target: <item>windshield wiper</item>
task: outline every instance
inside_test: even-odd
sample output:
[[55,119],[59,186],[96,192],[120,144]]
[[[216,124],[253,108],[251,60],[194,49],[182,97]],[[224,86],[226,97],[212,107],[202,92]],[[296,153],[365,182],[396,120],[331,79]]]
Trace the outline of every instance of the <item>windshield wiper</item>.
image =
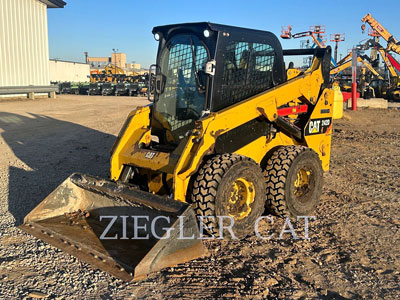
[[196,56],[195,54],[193,40],[191,36],[190,38],[191,43],[192,61],[192,65],[194,69],[194,75],[196,82],[196,83],[199,93],[203,93],[205,90],[205,88],[201,83],[197,73]]

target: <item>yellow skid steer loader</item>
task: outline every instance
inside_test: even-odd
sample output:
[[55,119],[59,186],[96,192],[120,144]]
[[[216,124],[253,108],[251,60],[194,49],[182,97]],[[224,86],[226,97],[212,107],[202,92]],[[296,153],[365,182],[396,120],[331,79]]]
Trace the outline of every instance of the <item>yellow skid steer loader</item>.
[[[208,23],[190,23],[155,27],[152,34],[159,43],[153,83],[154,99],[152,104],[138,108],[129,114],[111,150],[110,180],[82,174],[73,174],[26,216],[21,228],[35,236],[123,280],[137,280],[151,272],[199,257],[207,252],[200,239],[205,235],[217,237],[242,238],[253,232],[256,221],[266,210],[277,215],[299,216],[312,213],[316,206],[322,190],[323,172],[329,170],[333,105],[333,92],[329,84],[331,48],[283,50],[277,37],[269,32]],[[288,77],[285,69],[284,56],[314,55],[311,68]]]

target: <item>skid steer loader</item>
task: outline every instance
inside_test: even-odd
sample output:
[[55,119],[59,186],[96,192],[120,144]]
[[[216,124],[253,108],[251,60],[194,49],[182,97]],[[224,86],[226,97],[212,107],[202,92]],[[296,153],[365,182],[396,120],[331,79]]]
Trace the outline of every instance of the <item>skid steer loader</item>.
[[[208,23],[189,23],[155,27],[152,32],[159,43],[154,84],[154,100],[152,104],[138,108],[129,114],[111,150],[110,180],[74,173],[26,216],[21,228],[35,236],[123,280],[137,280],[151,272],[199,257],[207,253],[201,239],[206,233],[208,237],[221,237],[225,230],[229,238],[242,238],[254,231],[254,223],[266,210],[278,215],[307,215],[314,210],[322,190],[323,172],[329,169],[332,125],[333,93],[329,85],[331,48],[282,50],[278,37],[269,32]],[[313,62],[310,68],[287,78],[283,56],[314,55]]]

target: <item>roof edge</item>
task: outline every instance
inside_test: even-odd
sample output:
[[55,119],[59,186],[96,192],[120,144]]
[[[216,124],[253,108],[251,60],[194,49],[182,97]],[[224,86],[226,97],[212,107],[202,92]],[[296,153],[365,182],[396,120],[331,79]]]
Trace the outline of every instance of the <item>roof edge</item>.
[[49,8],[64,8],[64,7],[67,3],[61,0],[38,0],[41,2],[45,4]]

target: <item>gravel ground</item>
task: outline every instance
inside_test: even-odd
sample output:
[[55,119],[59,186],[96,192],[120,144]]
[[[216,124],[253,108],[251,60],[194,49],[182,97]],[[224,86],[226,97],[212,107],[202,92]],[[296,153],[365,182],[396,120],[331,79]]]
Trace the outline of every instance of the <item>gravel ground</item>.
[[17,229],[24,216],[69,175],[76,171],[104,177],[108,174],[110,148],[128,112],[137,105],[147,104],[144,98],[113,97],[61,96],[55,100],[16,101],[0,102],[0,239],[0,298],[97,299],[191,299],[195,298],[290,299],[396,299],[400,293],[400,219],[400,182],[400,111],[396,108],[388,110],[363,110],[345,113],[345,118],[336,122],[334,129],[331,165],[331,171],[325,175],[325,186],[315,221],[310,222],[310,240],[304,240],[304,222],[293,223],[300,239],[292,240],[289,233],[278,239],[284,220],[275,219],[272,225],[267,221],[261,223],[260,232],[276,234],[271,240],[261,240],[252,235],[241,242],[207,241],[210,255],[151,275],[146,280],[135,283],[124,283],[101,271],[93,269],[88,265]]

